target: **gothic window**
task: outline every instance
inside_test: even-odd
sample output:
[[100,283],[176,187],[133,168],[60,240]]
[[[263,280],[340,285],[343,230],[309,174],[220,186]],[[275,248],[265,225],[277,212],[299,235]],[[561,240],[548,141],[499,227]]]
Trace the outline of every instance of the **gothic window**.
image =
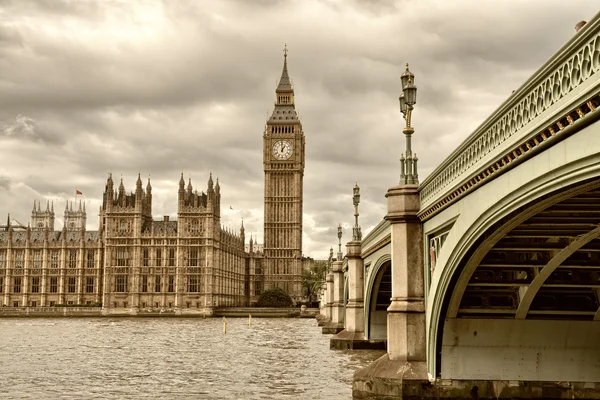
[[188,262],[188,266],[197,266],[198,264],[199,248],[197,247],[191,247],[193,248],[189,248]]
[[3,291],[4,281],[4,277],[1,277],[0,275],[0,293],[3,293],[4,289]]
[[168,263],[169,261],[169,266],[175,266],[175,249],[173,248],[169,248],[169,258]]
[[174,277],[173,275],[169,275],[168,278],[168,287],[167,292],[169,292],[171,293],[175,291],[174,288]]
[[156,250],[156,266],[161,266],[162,264],[162,249],[158,248]]
[[77,265],[77,251],[75,250],[70,250],[69,255],[69,268],[71,269],[75,269]]
[[51,268],[53,269],[57,269],[59,265],[59,252],[57,251],[52,251],[51,256]]
[[141,278],[141,287],[140,291],[143,293],[147,293],[148,291],[148,276],[146,275],[142,275]]
[[95,279],[94,277],[87,277],[86,280],[86,293],[94,293]]
[[75,293],[76,291],[76,278],[74,277],[68,277],[68,281],[67,288],[68,293]]
[[158,293],[161,292],[161,278],[160,276],[156,276],[155,279],[155,289],[154,291]]
[[120,222],[119,229],[120,233],[124,234],[125,233],[126,233],[128,229],[128,225],[126,221],[125,220],[121,220]]
[[21,277],[14,277],[13,280],[13,293],[21,293],[21,281],[22,283]]
[[192,220],[190,226],[190,230],[192,234],[197,234],[199,231],[200,230],[199,226],[199,222],[196,218],[195,220]]
[[188,292],[199,292],[199,287],[200,277],[197,275],[190,275],[188,278]]
[[129,265],[129,256],[128,249],[124,247],[122,247],[117,249],[117,266],[124,267]]
[[39,288],[40,278],[38,277],[32,277],[31,280],[31,293],[39,293]]
[[0,250],[0,270],[4,269],[6,264],[6,251],[4,250]]
[[15,258],[15,269],[20,270],[23,268],[23,262],[24,256],[23,251],[19,251],[16,251]]
[[88,269],[92,269],[94,268],[95,256],[95,251],[93,250],[88,250],[87,253],[87,267]]
[[33,269],[37,270],[41,269],[42,263],[42,251],[40,250],[35,250],[33,256]]
[[49,292],[52,293],[57,293],[58,291],[58,278],[56,277],[51,277],[50,280]]
[[115,288],[115,292],[123,293],[127,291],[128,281],[128,276],[126,275],[116,275]]
[[143,251],[143,266],[149,266],[149,250],[148,248],[144,248]]

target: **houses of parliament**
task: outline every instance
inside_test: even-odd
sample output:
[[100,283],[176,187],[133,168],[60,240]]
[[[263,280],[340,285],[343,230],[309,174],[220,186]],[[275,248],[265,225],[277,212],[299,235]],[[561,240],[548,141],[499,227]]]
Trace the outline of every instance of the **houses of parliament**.
[[302,257],[303,176],[305,161],[305,140],[302,126],[295,109],[294,92],[287,70],[287,50],[284,50],[284,67],[276,90],[274,111],[267,121],[263,137],[264,197],[264,244],[259,248],[251,237],[247,246],[243,223],[237,233],[221,227],[221,194],[218,178],[215,183],[210,175],[204,190],[199,191],[181,177],[178,188],[177,219],[171,221],[168,216],[156,221],[152,214],[152,188],[150,180],[144,185],[139,175],[133,192],[127,193],[122,179],[117,188],[111,174],[107,179],[100,208],[98,230],[87,231],[85,204],[67,202],[62,230],[56,230],[54,204],[47,201],[43,205],[35,201],[28,226],[13,223],[9,217],[6,225],[0,226],[0,302],[5,307],[44,307],[76,305],[102,306],[103,312],[141,312],[145,310],[198,310],[210,314],[215,307],[255,305],[262,291],[276,287],[285,289],[295,302],[302,301],[301,270],[310,260]]

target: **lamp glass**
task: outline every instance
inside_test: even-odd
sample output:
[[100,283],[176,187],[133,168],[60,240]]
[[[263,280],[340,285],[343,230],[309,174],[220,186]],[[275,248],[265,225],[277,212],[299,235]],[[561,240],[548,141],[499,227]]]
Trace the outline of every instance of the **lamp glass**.
[[411,81],[414,82],[414,74],[413,74],[407,69],[401,76],[401,80],[402,88],[405,88],[408,83],[409,79],[409,77]]
[[404,94],[402,93],[399,97],[400,110],[404,115],[406,112],[406,104]]
[[415,85],[411,84],[408,84],[404,89],[404,93],[406,104],[409,106],[413,106],[416,102],[416,93],[417,89]]

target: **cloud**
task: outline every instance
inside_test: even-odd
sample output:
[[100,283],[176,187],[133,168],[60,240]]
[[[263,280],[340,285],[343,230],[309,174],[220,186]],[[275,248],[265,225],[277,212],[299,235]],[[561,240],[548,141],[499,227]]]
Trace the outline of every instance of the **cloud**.
[[0,190],[8,191],[10,190],[11,182],[9,177],[2,175],[0,175]]
[[[222,223],[238,231],[243,217],[247,233],[262,239],[263,187],[262,136],[267,115],[272,111],[275,86],[281,73],[284,42],[289,46],[288,65],[306,138],[306,166],[304,178],[304,254],[327,258],[330,246],[337,247],[337,224],[345,226],[344,241],[349,240],[354,217],[350,192],[357,181],[361,188],[360,222],[365,235],[385,214],[385,192],[399,180],[399,156],[404,146],[403,121],[398,111],[399,77],[407,61],[416,76],[418,95],[414,118],[413,148],[418,154],[421,181],[498,106],[575,33],[573,26],[581,19],[589,20],[598,9],[594,1],[573,1],[567,9],[561,1],[391,1],[338,0],[290,2],[281,0],[198,2],[67,0],[44,2],[21,0],[0,2],[0,144],[3,154],[0,171],[0,215],[9,213],[26,222],[33,200],[53,199],[57,207],[72,198],[75,189],[83,191],[90,210],[99,208],[108,172],[123,178],[126,189],[133,190],[138,173],[152,180],[155,218],[176,214],[177,182],[182,171],[200,191],[205,189],[209,173],[220,178],[223,207]],[[98,225],[91,210],[88,219],[89,230]]]

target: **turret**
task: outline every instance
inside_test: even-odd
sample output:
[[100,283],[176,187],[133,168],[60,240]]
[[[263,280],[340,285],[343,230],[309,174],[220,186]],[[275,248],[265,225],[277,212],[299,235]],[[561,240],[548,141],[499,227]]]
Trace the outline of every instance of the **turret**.
[[215,201],[214,203],[215,197],[214,186],[212,177],[212,173],[210,173],[209,178],[207,185],[207,191],[208,207],[212,208],[213,212],[214,212]]
[[179,182],[178,199],[178,208],[181,209],[184,205],[185,187],[185,183],[183,175],[183,173],[181,173],[181,177]]
[[148,182],[146,188],[146,192],[147,206],[148,210],[147,211],[150,217],[152,216],[152,189],[150,181],[150,178],[148,178]]
[[54,211],[50,209],[50,203],[47,199],[46,210],[44,211],[41,210],[41,201],[34,201],[33,209],[30,223],[31,229],[36,230],[42,230],[48,228],[54,231]]
[[125,206],[125,191],[122,177],[121,177],[118,194],[118,202],[120,206]]
[[240,238],[243,244],[244,242],[245,244],[245,230],[243,222],[243,218],[241,222],[240,234]]
[[214,211],[215,215],[220,218],[220,187],[218,178],[217,177],[215,188],[215,190]]
[[136,196],[141,196],[143,192],[143,188],[142,184],[141,175],[142,174],[138,173],[138,178],[136,182]]
[[69,231],[84,231],[86,224],[86,215],[85,206],[80,200],[76,210],[73,210],[72,202],[68,202],[64,214],[64,228]]

